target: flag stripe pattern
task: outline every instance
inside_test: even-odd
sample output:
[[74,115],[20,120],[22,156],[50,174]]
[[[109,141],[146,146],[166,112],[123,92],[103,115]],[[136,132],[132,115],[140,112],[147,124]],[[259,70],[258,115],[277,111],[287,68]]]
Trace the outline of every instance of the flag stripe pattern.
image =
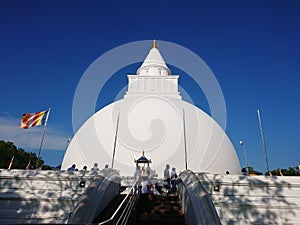
[[20,127],[20,128],[27,129],[31,127],[43,125],[45,124],[49,111],[50,110],[47,110],[45,111],[33,113],[24,113],[22,116]]

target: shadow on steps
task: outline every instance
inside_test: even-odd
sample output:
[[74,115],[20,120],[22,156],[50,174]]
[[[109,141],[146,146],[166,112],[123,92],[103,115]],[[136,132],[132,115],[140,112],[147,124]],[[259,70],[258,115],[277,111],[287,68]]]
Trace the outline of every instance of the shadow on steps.
[[161,224],[168,225],[166,224],[179,225],[184,225],[185,221],[184,214],[179,201],[178,196],[171,196],[155,195],[152,201],[150,201],[151,206],[151,210],[150,214],[146,213],[140,209],[141,202],[137,202],[135,210],[133,213],[132,218],[129,222],[130,225],[147,224],[153,224],[157,225]]

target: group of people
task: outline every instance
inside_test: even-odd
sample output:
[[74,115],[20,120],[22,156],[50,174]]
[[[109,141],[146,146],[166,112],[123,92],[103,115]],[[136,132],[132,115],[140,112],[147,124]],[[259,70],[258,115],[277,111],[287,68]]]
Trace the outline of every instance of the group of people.
[[[170,173],[170,165],[168,164],[166,164],[166,166],[164,170],[164,181],[163,186],[167,191],[168,194],[175,194],[177,190],[176,184],[176,180],[178,176],[175,168],[173,167]],[[134,174],[134,181],[141,179],[141,185],[146,182],[145,181],[145,180],[149,180],[148,181],[153,178],[150,171],[152,170],[148,169],[145,169],[144,174],[143,173],[140,168],[140,166],[137,166],[135,171]],[[144,178],[144,182],[143,181]]]
[[141,181],[139,189],[140,197],[139,201],[140,207],[139,207],[141,211],[148,215],[149,215],[152,207],[152,202],[154,194],[154,188],[148,176],[141,176]]
[[164,189],[165,187],[168,191],[168,194],[172,194],[176,193],[177,189],[176,184],[176,180],[178,176],[177,177],[176,169],[173,167],[170,174],[170,166],[171,165],[167,164],[164,170]]
[[[94,173],[98,173],[100,170],[98,166],[98,163],[94,163],[94,165],[91,169],[91,171],[96,172]],[[72,166],[67,169],[67,171],[78,171],[78,168],[76,168],[76,164],[73,164]],[[83,166],[82,171],[87,171],[87,166]],[[108,165],[105,165],[105,168],[108,168]]]
[[140,166],[136,166],[136,169],[134,173],[134,182],[140,181],[139,185],[136,185],[135,188],[134,192],[138,193],[140,197],[139,198],[139,209],[144,213],[149,216],[152,206],[152,201],[154,193],[154,188],[150,181],[152,177],[151,174],[150,168],[148,169],[142,168],[142,171]]
[[[152,201],[154,197],[154,188],[153,184],[151,182],[152,177],[149,171],[151,171],[146,169],[146,174],[141,174],[141,170],[139,166],[137,166],[135,171],[134,176],[135,181],[140,180],[140,184],[136,189],[135,191],[139,191],[138,192],[140,196],[139,201],[139,209],[147,215],[149,215],[152,207]],[[168,163],[164,171],[164,187],[167,191],[167,195],[171,194],[175,194],[177,190],[176,185],[177,174],[175,168],[172,168],[170,173],[170,166]],[[158,188],[156,183],[155,187]]]

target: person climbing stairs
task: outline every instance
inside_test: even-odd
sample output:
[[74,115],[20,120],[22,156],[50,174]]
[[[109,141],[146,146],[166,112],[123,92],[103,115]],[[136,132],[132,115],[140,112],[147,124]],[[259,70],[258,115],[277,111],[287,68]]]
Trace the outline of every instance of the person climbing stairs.
[[184,225],[185,223],[184,213],[182,209],[179,201],[178,196],[153,195],[153,199],[151,202],[151,210],[150,214],[144,212],[139,209],[139,204],[137,204],[137,206],[134,212],[133,213],[133,218],[129,223],[129,224],[134,225],[143,224],[168,225],[166,224],[179,225]]

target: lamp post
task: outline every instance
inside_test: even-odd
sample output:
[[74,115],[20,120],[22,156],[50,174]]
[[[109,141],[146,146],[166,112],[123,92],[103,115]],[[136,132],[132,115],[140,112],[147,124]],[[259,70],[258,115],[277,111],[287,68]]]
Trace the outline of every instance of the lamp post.
[[65,149],[66,151],[71,141],[70,137],[69,139],[67,139],[66,143],[66,147]]
[[240,141],[240,145],[244,146],[243,147],[244,153],[244,157],[246,165],[247,175],[249,175],[249,170],[247,157],[246,152],[246,146],[243,141]]

